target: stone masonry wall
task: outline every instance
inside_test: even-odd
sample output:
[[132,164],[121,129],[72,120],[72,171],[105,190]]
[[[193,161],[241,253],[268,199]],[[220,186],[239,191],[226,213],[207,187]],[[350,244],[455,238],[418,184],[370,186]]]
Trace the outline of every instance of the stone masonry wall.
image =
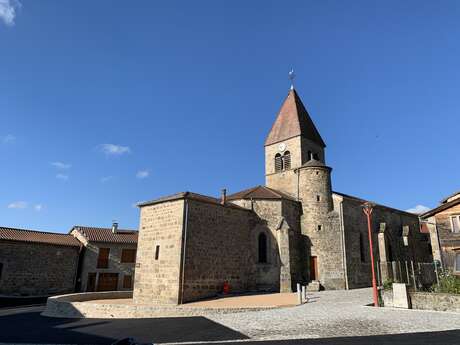
[[[82,254],[83,256],[80,278],[81,291],[87,291],[87,287],[88,273],[118,273],[118,281],[117,290],[132,290],[132,288],[123,288],[123,280],[124,276],[131,276],[134,280],[134,273],[135,263],[122,263],[121,261],[122,249],[137,249],[137,244],[124,244],[102,243],[96,242],[94,243],[89,243],[86,245]],[[97,268],[97,264],[99,252],[99,248],[110,248],[109,255],[109,261],[108,268]]]
[[188,200],[188,217],[185,249],[184,272],[184,285],[182,293],[182,303],[213,296],[222,291],[224,282],[228,281],[231,291],[247,291],[255,288],[254,256],[251,247],[252,228],[254,227],[255,218],[252,212],[232,206],[225,206],[193,200]]
[[[304,256],[309,259],[310,256],[317,257],[318,275],[318,279],[323,287],[327,289],[343,289],[346,287],[345,280],[345,268],[343,258],[343,250],[344,246],[342,240],[341,221],[339,213],[333,209],[333,204],[330,175],[330,169],[326,167],[313,167],[311,168],[303,169],[299,171],[299,177],[300,193],[303,210],[303,214],[301,220],[302,234],[305,239]],[[311,278],[309,262],[307,268],[309,275],[309,281]]]
[[286,145],[285,151],[289,151],[291,156],[291,169],[276,173],[275,170],[275,155],[278,153],[283,153],[278,150],[279,144],[270,145],[265,147],[265,164],[266,186],[283,192],[297,198],[297,176],[294,170],[302,164],[301,137],[296,137],[283,141]]
[[[139,234],[136,262],[136,273],[134,281],[134,287],[133,298],[135,303],[168,304],[176,304],[180,303],[179,296],[183,228],[184,208],[184,200],[176,200],[167,202],[151,205],[141,207]],[[159,246],[159,255],[158,260],[155,260],[156,246]]]
[[460,313],[460,295],[456,294],[435,293],[421,292],[411,292],[409,293],[412,309],[428,310],[445,311],[455,312]]
[[[299,203],[288,200],[271,200],[257,199],[252,201],[248,200],[237,200],[232,202],[241,206],[254,211],[258,218],[258,223],[252,231],[251,240],[251,249],[253,258],[257,258],[258,252],[258,237],[261,232],[266,233],[269,244],[268,258],[267,263],[259,263],[255,260],[256,280],[257,289],[279,292],[290,292],[297,281],[301,282],[301,273],[299,248],[301,239],[300,234],[300,224],[299,222],[301,210]],[[285,223],[279,228],[281,219],[285,218]]]
[[[288,194],[294,197],[297,197],[299,192],[298,187],[298,177],[294,170],[309,160],[308,153],[317,154],[320,161],[325,162],[325,156],[324,149],[317,144],[308,139],[299,136],[283,141],[286,146],[284,151],[280,152],[278,148],[280,143],[273,144],[265,147],[265,164],[266,186]],[[289,151],[291,155],[291,169],[281,172],[275,173],[275,156],[278,152],[282,154],[286,151]]]
[[0,261],[3,265],[3,268],[0,279],[0,294],[13,295],[48,295],[74,292],[76,278],[78,261],[79,247],[61,246],[37,243],[31,243],[8,241],[0,241]]
[[[376,206],[372,214],[373,244],[375,261],[385,258],[389,261],[398,261],[431,262],[432,260],[429,245],[429,237],[425,234],[421,234],[419,230],[418,216],[386,207]],[[347,270],[349,288],[365,287],[370,285],[371,279],[371,269],[367,223],[367,219],[362,210],[362,206],[363,202],[352,198],[343,197],[343,213],[345,237]],[[380,255],[379,249],[379,236],[380,223],[386,224],[383,236],[386,245],[380,246],[387,252]],[[408,246],[404,246],[403,239],[403,226],[409,226]],[[382,267],[386,266],[382,260]]]
[[[302,236],[300,219],[302,214],[302,208],[300,203],[288,200],[282,200],[282,215],[289,225],[290,230],[289,237],[289,256],[290,268],[289,266],[290,274],[290,286],[292,291],[295,291],[297,283],[306,283],[307,268],[308,258],[307,253],[303,250],[305,247],[305,241],[304,236]],[[282,292],[290,292],[286,289],[283,289]]]

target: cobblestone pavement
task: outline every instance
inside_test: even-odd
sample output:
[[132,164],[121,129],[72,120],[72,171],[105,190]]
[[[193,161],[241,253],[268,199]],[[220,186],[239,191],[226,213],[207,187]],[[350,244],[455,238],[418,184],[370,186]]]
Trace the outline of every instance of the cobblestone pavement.
[[438,312],[385,308],[374,308],[366,305],[372,303],[372,293],[370,288],[345,291],[327,291],[309,294],[310,302],[301,306],[263,311],[207,316],[212,320],[241,333],[255,340],[271,340],[317,338],[392,334],[439,331],[460,329],[460,313]]

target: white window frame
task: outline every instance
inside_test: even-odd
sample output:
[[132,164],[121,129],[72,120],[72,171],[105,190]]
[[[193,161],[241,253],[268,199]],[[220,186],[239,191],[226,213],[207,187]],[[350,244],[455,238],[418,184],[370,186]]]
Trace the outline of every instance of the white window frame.
[[[451,215],[450,217],[451,225],[451,229],[452,233],[460,233],[460,215],[456,214],[458,215]],[[458,223],[458,231],[455,231],[454,224],[454,219],[456,219]]]

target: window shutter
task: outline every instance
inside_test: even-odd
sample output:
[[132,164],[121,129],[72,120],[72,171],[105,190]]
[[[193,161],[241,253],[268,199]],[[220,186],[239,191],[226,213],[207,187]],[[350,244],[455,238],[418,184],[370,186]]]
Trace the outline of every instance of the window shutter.
[[277,154],[275,157],[275,172],[279,172],[283,170],[283,162],[282,158],[280,154]]

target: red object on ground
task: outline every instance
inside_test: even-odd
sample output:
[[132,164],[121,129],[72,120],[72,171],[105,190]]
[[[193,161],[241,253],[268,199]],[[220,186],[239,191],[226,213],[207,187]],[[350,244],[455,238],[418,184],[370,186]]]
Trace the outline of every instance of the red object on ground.
[[225,283],[224,281],[223,288],[223,292],[224,294],[228,294],[230,290],[230,287],[227,281]]

